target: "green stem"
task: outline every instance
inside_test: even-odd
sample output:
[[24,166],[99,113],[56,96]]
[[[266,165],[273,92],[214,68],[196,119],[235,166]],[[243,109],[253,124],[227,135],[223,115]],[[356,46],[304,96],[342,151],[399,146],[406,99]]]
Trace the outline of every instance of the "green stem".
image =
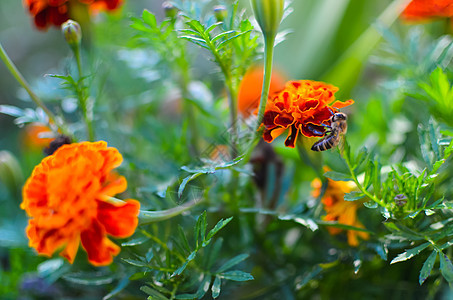
[[185,260],[185,259],[179,252],[173,251],[172,250],[168,248],[167,244],[163,242],[157,237],[144,230],[141,230],[142,234],[151,239],[158,244],[164,249],[175,255],[180,261],[184,262]]
[[238,144],[237,109],[237,92],[236,88],[233,84],[230,72],[220,56],[214,44],[210,40],[210,38],[205,36],[205,40],[221,70],[225,78],[225,84],[226,86],[230,111],[231,135],[231,142],[230,146],[231,156],[232,159],[236,158],[238,154]]
[[78,96],[79,104],[82,110],[83,117],[86,125],[88,140],[93,142],[95,138],[93,125],[92,122],[92,117],[88,113],[88,103],[87,98],[84,94],[83,89],[83,73],[82,68],[80,48],[80,43],[76,47],[71,47],[73,51],[76,61],[78,72],[77,94]]
[[54,124],[60,129],[63,134],[68,134],[66,128],[62,125],[58,123],[56,117],[44,104],[41,100],[32,90],[30,86],[9,57],[0,42],[0,57],[12,75],[27,92],[32,100],[34,101],[36,105],[42,109],[46,114],[49,120],[49,124]]
[[380,200],[366,190],[360,183],[351,165],[349,157],[349,153],[348,155],[344,155],[344,159],[347,165],[352,178],[356,185],[363,194],[376,203],[380,206],[382,207],[386,207],[385,203],[381,200]]
[[202,202],[202,199],[197,198],[190,201],[179,206],[170,209],[158,211],[140,211],[138,216],[140,225],[143,225],[155,222],[163,221],[177,216],[186,211],[189,210],[197,205]]
[[261,94],[258,114],[257,118],[257,122],[255,128],[255,132],[259,135],[259,129],[263,120],[266,105],[268,97],[271,79],[272,70],[273,56],[275,37],[273,34],[271,37],[264,37],[265,44],[264,57],[264,71],[263,84]]

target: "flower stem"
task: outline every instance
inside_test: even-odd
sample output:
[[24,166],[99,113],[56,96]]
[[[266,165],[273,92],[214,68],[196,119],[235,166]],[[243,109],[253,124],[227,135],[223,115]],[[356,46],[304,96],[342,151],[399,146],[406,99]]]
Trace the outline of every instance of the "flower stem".
[[57,122],[56,116],[46,107],[42,101],[32,90],[30,86],[23,76],[9,57],[0,42],[0,58],[5,64],[8,69],[13,76],[18,82],[27,92],[32,100],[40,108],[44,111],[48,118],[50,124],[54,124],[60,129],[62,133],[67,134],[67,131],[65,127]]
[[386,207],[385,203],[381,200],[377,198],[366,190],[366,188],[362,186],[362,185],[359,181],[352,167],[350,160],[349,153],[346,155],[344,155],[344,159],[347,165],[352,178],[356,185],[363,194],[376,203],[380,206],[382,207]]
[[202,202],[202,199],[197,198],[178,206],[170,209],[158,211],[140,211],[138,216],[139,220],[139,224],[142,225],[165,220],[175,217],[188,210],[189,210],[197,205]]
[[269,92],[272,70],[273,56],[275,37],[274,35],[268,37],[264,36],[265,45],[264,54],[264,73],[263,82],[260,100],[256,126],[255,127],[255,131],[258,136],[259,132],[258,131],[262,123],[265,109]]
[[77,66],[78,72],[77,95],[78,96],[79,104],[82,110],[83,117],[86,125],[87,134],[89,141],[94,141],[95,137],[94,132],[92,121],[92,117],[88,114],[88,101],[87,97],[84,93],[83,80],[83,73],[81,59],[80,43],[76,47],[71,47],[73,51],[75,58]]

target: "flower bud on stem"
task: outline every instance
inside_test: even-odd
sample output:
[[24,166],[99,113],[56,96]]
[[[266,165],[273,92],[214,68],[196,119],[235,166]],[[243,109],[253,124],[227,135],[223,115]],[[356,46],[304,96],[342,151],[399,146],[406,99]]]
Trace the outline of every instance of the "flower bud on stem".
[[86,124],[87,129],[87,133],[89,141],[94,141],[94,132],[92,123],[92,119],[89,115],[88,110],[88,101],[87,97],[83,91],[83,82],[83,75],[81,59],[81,45],[82,33],[80,25],[75,21],[69,20],[64,23],[61,26],[62,31],[67,42],[74,54],[76,61],[78,72],[78,78],[79,76],[77,91],[77,95],[79,102],[79,104],[82,110],[84,120]]
[[251,2],[255,17],[262,31],[264,39],[264,72],[262,92],[261,94],[259,108],[257,121],[255,129],[257,135],[260,135],[258,131],[262,122],[268,96],[272,72],[273,50],[276,35],[283,15],[284,5],[284,0],[251,0]]

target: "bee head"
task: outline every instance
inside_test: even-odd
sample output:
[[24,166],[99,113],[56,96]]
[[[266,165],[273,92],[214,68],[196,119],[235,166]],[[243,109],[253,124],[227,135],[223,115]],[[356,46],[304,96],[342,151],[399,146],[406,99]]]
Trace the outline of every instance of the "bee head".
[[343,113],[339,112],[335,113],[332,117],[332,122],[342,121],[346,121],[347,119],[347,115]]

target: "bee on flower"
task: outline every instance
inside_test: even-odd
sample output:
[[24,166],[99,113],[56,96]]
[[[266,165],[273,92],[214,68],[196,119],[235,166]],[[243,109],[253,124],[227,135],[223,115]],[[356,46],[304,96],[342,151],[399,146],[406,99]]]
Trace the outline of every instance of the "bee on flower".
[[140,205],[138,201],[130,199],[123,201],[111,197],[122,192],[127,188],[127,182],[125,178],[112,171],[122,163],[122,157],[118,150],[107,146],[106,142],[101,141],[93,143],[89,142],[75,143],[61,146],[55,153],[43,159],[41,163],[36,166],[23,189],[23,201],[21,206],[30,218],[26,231],[30,246],[36,249],[39,254],[50,256],[55,252],[61,250],[60,255],[68,259],[71,264],[74,260],[80,243],[88,255],[89,262],[95,266],[108,265],[120,251],[120,247],[111,241],[107,235],[123,239],[133,234],[138,224],[138,216]]
[[[344,195],[356,189],[356,187],[354,183],[350,181],[335,181],[328,178],[327,188],[321,200],[327,215],[321,218],[326,221],[336,221],[340,224],[352,226],[360,228],[364,228],[363,224],[357,219],[357,210],[363,203],[359,201],[348,201],[344,200]],[[357,247],[359,244],[359,237],[364,240],[369,239],[369,235],[367,232],[354,230],[347,230],[347,238],[349,246]],[[321,192],[322,184],[320,179],[316,178],[311,184],[313,188],[312,196],[316,198],[320,196]],[[331,235],[337,235],[344,231],[343,229],[331,227],[328,227],[328,230]]]
[[271,142],[277,137],[288,130],[285,146],[294,148],[298,135],[301,134],[306,137],[323,137],[326,133],[326,127],[330,126],[332,114],[337,112],[338,109],[348,106],[354,103],[353,99],[344,102],[336,101],[334,94],[338,91],[337,87],[326,83],[308,80],[301,80],[297,81],[289,81],[283,90],[269,97],[264,114],[262,126],[264,127],[263,138],[266,142]]

